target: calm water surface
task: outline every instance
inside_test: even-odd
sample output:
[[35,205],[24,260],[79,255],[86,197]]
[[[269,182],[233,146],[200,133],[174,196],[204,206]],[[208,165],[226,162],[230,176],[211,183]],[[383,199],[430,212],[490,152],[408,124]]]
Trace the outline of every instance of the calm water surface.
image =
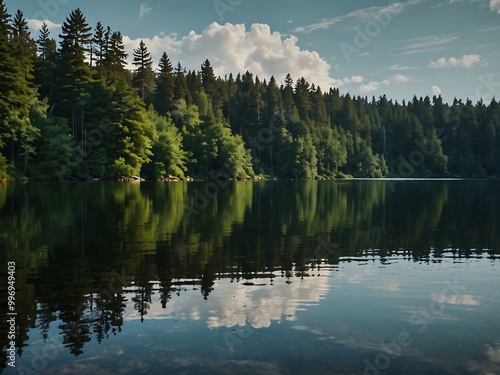
[[[330,182],[235,182],[223,187],[201,183],[84,184],[56,183],[0,184],[0,342],[3,349],[0,364],[5,374],[384,374],[500,374],[500,183],[486,181],[336,181]],[[7,262],[16,262],[16,369],[8,367]]]

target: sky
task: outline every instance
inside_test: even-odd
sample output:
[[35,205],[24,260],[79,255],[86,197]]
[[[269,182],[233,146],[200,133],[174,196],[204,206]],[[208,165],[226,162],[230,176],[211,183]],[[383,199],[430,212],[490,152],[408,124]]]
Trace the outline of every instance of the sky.
[[33,36],[37,37],[42,20],[46,20],[55,38],[60,32],[60,26],[72,10],[80,8],[92,28],[99,21],[124,35],[124,41],[130,57],[142,38],[153,56],[155,68],[162,53],[166,51],[174,66],[179,62],[186,68],[199,70],[202,62],[208,57],[217,75],[222,76],[250,71],[262,80],[274,76],[279,84],[289,72],[294,80],[302,77],[325,90],[335,86],[343,93],[377,98],[383,95],[398,101],[410,100],[414,97],[440,95],[449,103],[455,98],[489,101],[493,98],[500,99],[500,0],[307,0],[185,0],[181,1],[161,0],[85,0],[3,0],[11,15],[20,8],[28,20]]

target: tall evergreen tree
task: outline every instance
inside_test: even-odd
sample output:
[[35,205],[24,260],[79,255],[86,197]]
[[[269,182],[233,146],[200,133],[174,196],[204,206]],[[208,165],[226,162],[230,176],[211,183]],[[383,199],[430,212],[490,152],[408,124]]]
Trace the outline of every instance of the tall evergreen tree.
[[34,78],[34,65],[37,48],[35,41],[31,38],[27,22],[22,12],[19,9],[14,16],[13,25],[13,30],[11,42],[13,47],[14,56],[19,64],[21,65],[22,77],[26,83],[31,82]]
[[218,93],[217,95],[216,78],[212,67],[210,62],[207,58],[201,66],[201,78],[204,90],[210,100],[211,108],[215,111],[219,109],[220,103]]
[[185,70],[179,61],[174,71],[175,80],[174,81],[174,101],[184,100],[187,104],[191,104],[191,98],[187,86]]
[[[128,56],[125,50],[122,33],[118,32],[112,32],[109,39],[106,52],[105,61],[105,67],[107,79],[110,81],[112,81],[118,77],[127,77],[127,80],[130,75],[126,69],[127,62],[126,60]],[[106,36],[108,33],[106,31]]]
[[148,52],[147,47],[143,40],[141,40],[138,48],[134,49],[133,56],[133,64],[136,68],[134,72],[134,87],[139,90],[139,94],[143,101],[150,103],[155,89],[155,75],[152,66],[153,61],[150,53]]
[[[21,72],[20,66],[16,63],[10,42],[12,31],[12,27],[10,17],[2,0],[0,0],[0,149],[4,148],[6,142],[13,137],[15,132],[9,119],[12,117],[12,113],[15,108],[27,108],[22,94],[27,94],[23,91],[23,87],[19,79]],[[26,111],[20,115],[27,115]],[[5,165],[5,160],[1,165]],[[2,174],[7,173],[4,170]]]
[[[31,38],[28,30],[27,23],[21,11],[17,11],[12,26],[10,22],[10,18],[3,3],[0,3],[0,52],[0,134],[0,150],[16,169],[18,162],[22,160],[23,171],[25,171],[31,156],[35,153],[34,142],[39,134],[38,129],[31,124],[30,109],[37,100],[37,93],[33,83],[34,59],[36,55],[36,44]],[[5,165],[5,161],[0,159],[0,164]]]
[[40,32],[39,38],[37,39],[38,57],[35,62],[35,83],[39,88],[39,93],[42,98],[48,98],[50,102],[52,98],[52,92],[56,62],[56,41],[52,38],[50,38],[50,32],[46,23],[43,22]]
[[158,67],[158,71],[156,81],[156,88],[154,102],[155,107],[158,112],[162,115],[166,114],[166,112],[172,109],[174,98],[174,88],[175,78],[173,74],[173,68],[170,60],[165,51],[161,56]]
[[299,111],[299,115],[301,120],[307,123],[309,122],[309,113],[311,109],[310,96],[310,89],[309,84],[303,77],[297,81],[295,88],[295,102],[297,107]]
[[86,144],[85,133],[85,112],[87,103],[90,97],[90,85],[92,81],[91,71],[86,59],[92,35],[90,27],[80,9],[76,9],[68,16],[62,26],[60,49],[60,57],[58,67],[58,73],[56,77],[57,90],[56,103],[56,113],[60,116],[69,118],[73,135],[77,141],[82,141],[82,145]]
[[95,65],[99,73],[99,78],[103,80],[105,71],[104,61],[106,57],[108,46],[108,41],[106,37],[106,31],[101,23],[102,22],[98,22],[96,26],[92,40],[93,46],[93,53],[95,61]]
[[284,85],[282,89],[282,94],[284,105],[285,114],[288,119],[292,116],[294,106],[295,106],[293,98],[293,80],[290,74],[287,74],[285,78]]

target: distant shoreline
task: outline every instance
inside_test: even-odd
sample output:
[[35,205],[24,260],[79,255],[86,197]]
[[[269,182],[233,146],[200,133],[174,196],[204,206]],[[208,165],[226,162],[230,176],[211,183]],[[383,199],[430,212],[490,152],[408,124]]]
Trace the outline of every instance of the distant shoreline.
[[[274,182],[285,181],[300,181],[304,182],[309,181],[496,181],[500,180],[497,176],[479,177],[474,177],[397,177],[375,178],[367,178],[359,177],[345,178],[347,177],[335,178],[297,179],[259,178],[259,177],[244,179],[231,179],[231,181],[240,182],[249,182],[270,181]],[[40,182],[47,182],[62,183],[66,182],[83,183],[113,182],[130,183],[153,182],[207,182],[211,179],[205,178],[169,178],[153,180],[136,177],[109,179],[100,179],[96,178],[84,179],[69,179],[61,180],[50,178],[24,178],[6,178],[0,179],[0,183],[17,183]]]

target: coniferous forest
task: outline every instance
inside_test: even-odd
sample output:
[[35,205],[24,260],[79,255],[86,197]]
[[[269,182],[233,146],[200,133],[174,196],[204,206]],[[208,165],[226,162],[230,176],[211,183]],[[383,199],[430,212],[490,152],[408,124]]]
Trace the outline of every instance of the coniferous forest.
[[400,103],[382,96],[377,98],[342,96],[337,89],[324,90],[302,78],[287,76],[282,84],[273,77],[265,81],[249,72],[217,78],[209,60],[202,62],[199,71],[186,70],[180,62],[173,63],[165,53],[155,62],[143,41],[133,52],[133,72],[127,69],[127,57],[121,33],[101,24],[89,25],[83,13],[77,8],[66,18],[59,36],[52,35],[45,23],[36,36],[30,34],[27,22],[21,10],[11,15],[0,0],[0,178],[19,177],[85,180],[91,178],[115,179],[136,176],[148,179],[207,177],[216,171],[225,171],[234,179],[262,177],[289,179],[314,179],[344,177],[400,177],[495,176],[500,168],[500,108],[495,98],[489,103],[455,100],[449,105],[439,97],[416,97]]

